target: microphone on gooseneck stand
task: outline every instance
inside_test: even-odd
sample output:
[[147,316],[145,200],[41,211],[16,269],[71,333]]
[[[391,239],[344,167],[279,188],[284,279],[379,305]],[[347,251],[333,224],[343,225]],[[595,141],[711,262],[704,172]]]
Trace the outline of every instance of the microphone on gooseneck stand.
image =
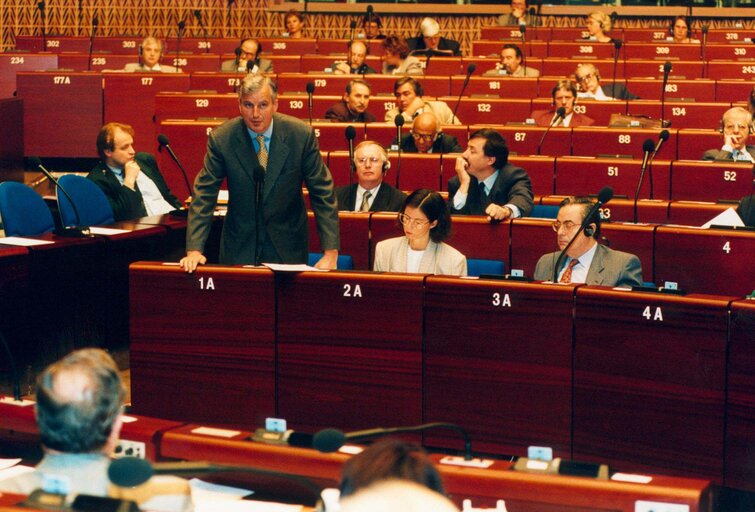
[[65,225],[62,214],[62,208],[59,208],[60,219],[61,223],[61,228],[54,231],[55,234],[61,236],[82,238],[92,236],[89,227],[81,226],[81,219],[76,204],[70,195],[60,184],[58,180],[54,177],[52,173],[43,166],[39,157],[34,156],[30,156],[29,161],[32,166],[40,170],[65,196],[71,204],[76,221],[76,225],[69,227]]
[[399,182],[401,167],[401,156],[402,152],[401,147],[402,131],[401,127],[402,127],[404,123],[404,117],[400,112],[394,119],[395,126],[397,127],[397,143],[398,147],[397,154],[396,188],[400,187],[399,186]]
[[352,41],[354,40],[355,30],[357,25],[356,21],[352,20],[349,25],[350,30],[350,34],[349,38],[351,42]]
[[0,341],[7,356],[8,364],[11,374],[13,390],[13,397],[14,401],[21,402],[20,379],[15,362],[15,359],[8,343],[2,332],[0,332]]
[[701,46],[700,51],[702,66],[702,78],[706,77],[705,72],[706,74],[706,51],[707,37],[709,26],[708,24],[703,24],[701,27],[701,31],[702,35],[701,40]]
[[534,33],[534,39],[537,39],[537,24],[538,26],[537,17],[537,11],[535,7],[530,7],[529,10],[530,21],[530,25],[533,27]]
[[345,130],[345,136],[347,140],[348,144],[349,156],[349,185],[353,184],[353,177],[356,170],[354,160],[354,140],[356,136],[356,130],[352,125],[348,125]]
[[[527,27],[523,20],[520,20],[519,29],[521,35],[521,39],[524,50],[522,53],[522,65],[526,70],[526,60],[528,52],[528,48],[526,34]],[[531,55],[531,46],[529,49],[530,57]]]
[[452,119],[456,118],[456,116],[460,103],[462,97],[468,85],[471,76],[476,69],[476,65],[474,63],[470,63],[467,68],[467,72],[460,92],[454,109]]
[[178,66],[180,55],[180,50],[181,40],[183,36],[185,30],[186,22],[182,19],[178,24],[177,44],[176,51],[176,71],[178,71]]
[[543,143],[547,135],[553,126],[555,126],[559,121],[565,119],[565,107],[561,106],[556,111],[556,115],[548,126],[541,139],[538,145],[537,151],[537,155],[540,155]]
[[306,90],[308,97],[308,113],[309,125],[312,126],[313,110],[313,94],[315,90],[315,85],[312,81],[306,83]]
[[39,11],[40,15],[40,28],[42,37],[42,41],[43,45],[42,51],[47,51],[46,40],[46,33],[45,10],[45,2],[41,1],[37,3],[37,7]]
[[[192,197],[192,189],[186,172],[170,145],[168,137],[163,134],[159,134],[157,138],[159,144],[161,148],[164,147],[167,151],[180,170],[184,180],[184,182],[188,192],[188,196],[191,201]],[[170,215],[176,217],[186,217],[188,213],[188,209],[180,208],[170,212]]]
[[192,12],[193,13],[202,31],[203,37],[205,44],[205,53],[209,53],[210,47],[207,31],[203,21],[201,10],[197,9]]
[[366,10],[367,26],[371,27],[371,23],[373,22],[374,14],[374,10],[372,4],[368,5],[367,6]]
[[591,221],[593,216],[600,206],[608,202],[613,196],[613,188],[606,186],[601,189],[598,194],[597,200],[583,220],[578,230],[574,234],[566,246],[559,253],[555,263],[552,279],[553,284],[557,282],[561,263],[567,251],[573,244],[577,238]]
[[663,66],[663,78],[661,100],[661,127],[669,127],[671,123],[665,120],[665,100],[666,88],[669,76],[673,66],[670,61],[666,61]]
[[98,18],[96,14],[92,17],[92,28],[89,45],[88,58],[87,67],[87,71],[91,71],[93,45],[96,33],[98,26]]
[[262,212],[262,196],[265,174],[265,170],[259,163],[253,170],[253,175],[255,183],[255,262],[255,266],[259,266],[261,262],[261,251],[262,253],[260,232],[262,228],[262,221],[263,217]]
[[617,70],[617,66],[620,50],[623,44],[622,40],[618,39],[614,39],[613,42],[615,50],[614,56],[613,69],[612,89],[611,96],[612,98],[616,99],[616,86]]
[[649,199],[654,199],[654,186],[652,170],[652,164],[657,154],[664,143],[669,139],[670,135],[669,130],[663,129],[659,134],[659,139],[649,159],[648,164],[648,174],[650,186],[650,192]]
[[633,204],[633,221],[636,225],[638,221],[638,201],[642,184],[644,180],[644,176],[648,165],[650,153],[653,151],[655,145],[651,139],[646,139],[643,144],[643,151],[644,153],[640,176],[638,182]]
[[384,428],[378,428],[356,431],[345,433],[343,431],[333,428],[324,429],[316,433],[313,438],[312,447],[323,453],[329,453],[337,451],[348,441],[359,441],[371,438],[385,436],[398,433],[406,433],[423,432],[428,430],[441,428],[453,430],[461,434],[464,440],[464,460],[471,461],[473,458],[471,439],[465,429],[458,425],[451,423],[437,422],[411,426]]

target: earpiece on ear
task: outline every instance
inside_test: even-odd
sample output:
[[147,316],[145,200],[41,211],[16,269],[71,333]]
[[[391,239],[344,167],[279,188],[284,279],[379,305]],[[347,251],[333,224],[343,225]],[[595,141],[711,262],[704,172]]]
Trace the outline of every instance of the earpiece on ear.
[[594,228],[590,225],[588,225],[584,230],[584,235],[588,237],[592,237],[593,236],[595,232],[595,228]]

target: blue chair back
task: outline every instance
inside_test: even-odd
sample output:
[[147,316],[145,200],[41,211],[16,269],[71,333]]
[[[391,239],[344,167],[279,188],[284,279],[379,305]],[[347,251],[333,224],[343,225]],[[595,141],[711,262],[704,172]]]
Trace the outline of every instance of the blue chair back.
[[43,198],[27,185],[21,183],[8,181],[0,184],[0,215],[2,219],[6,236],[33,236],[53,231],[55,227],[52,215]]
[[469,276],[492,275],[504,275],[505,265],[503,261],[484,259],[479,259],[467,258],[467,273]]
[[[352,256],[348,255],[341,255],[339,254],[337,262],[337,270],[353,270],[353,260]],[[310,266],[314,266],[317,262],[322,257],[323,253],[308,253],[308,260],[307,264]]]
[[[59,180],[61,185],[71,196],[79,212],[81,226],[86,226],[110,224],[114,222],[113,212],[105,194],[94,182],[81,176],[69,174],[62,176]],[[76,226],[77,222],[73,207],[65,194],[57,190],[57,200],[64,226]]]

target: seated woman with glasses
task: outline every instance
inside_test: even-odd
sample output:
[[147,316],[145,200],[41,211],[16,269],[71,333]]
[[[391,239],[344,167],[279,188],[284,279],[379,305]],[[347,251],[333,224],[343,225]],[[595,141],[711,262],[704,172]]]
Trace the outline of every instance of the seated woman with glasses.
[[421,273],[463,276],[467,276],[467,264],[465,256],[442,241],[449,237],[451,230],[451,219],[449,207],[444,199],[436,192],[426,189],[419,189],[410,194],[398,214],[398,221],[403,227],[405,236],[390,239],[379,242],[376,247],[373,270],[379,271]]

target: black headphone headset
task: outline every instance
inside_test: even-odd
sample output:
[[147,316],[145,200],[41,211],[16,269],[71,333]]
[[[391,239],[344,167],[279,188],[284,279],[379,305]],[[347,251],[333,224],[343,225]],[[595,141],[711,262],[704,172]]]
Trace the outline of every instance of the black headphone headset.
[[584,228],[584,235],[587,237],[591,237],[593,236],[595,232],[595,228],[590,224]]

